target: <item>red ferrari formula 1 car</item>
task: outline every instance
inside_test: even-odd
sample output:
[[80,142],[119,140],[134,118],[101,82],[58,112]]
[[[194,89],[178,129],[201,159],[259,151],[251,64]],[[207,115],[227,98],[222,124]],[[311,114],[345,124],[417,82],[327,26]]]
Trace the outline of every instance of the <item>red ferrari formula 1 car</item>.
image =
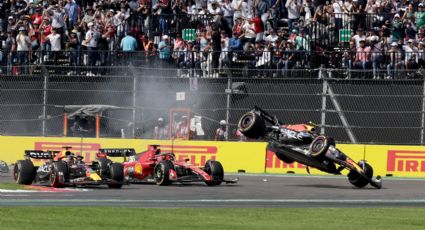
[[[296,161],[307,166],[307,170],[312,167],[325,172],[333,174],[340,174],[343,169],[349,170],[348,177],[350,183],[357,187],[361,188],[369,184],[379,189],[382,185],[380,175],[373,179],[373,169],[367,162],[362,160],[357,163],[337,148],[335,142],[332,138],[322,135],[317,134],[315,130],[315,125],[311,124],[284,125],[274,116],[272,116],[260,108],[256,107],[241,117],[238,126],[239,130],[246,136],[253,139],[262,139],[268,141],[268,149],[274,152],[279,159],[287,163],[292,163]],[[270,124],[266,126],[266,122]]]
[[235,183],[235,180],[230,181],[224,180],[224,171],[220,162],[211,160],[207,161],[204,167],[196,167],[185,161],[176,161],[174,153],[162,153],[159,145],[150,145],[147,151],[136,154],[135,149],[100,149],[99,151],[98,158],[104,157],[103,162],[111,161],[105,156],[125,157],[124,168],[124,176],[130,183],[145,182],[154,182],[159,185],[163,186],[172,184],[174,182],[179,182],[183,183],[188,182],[204,182],[209,186],[219,185],[223,182],[230,183]]

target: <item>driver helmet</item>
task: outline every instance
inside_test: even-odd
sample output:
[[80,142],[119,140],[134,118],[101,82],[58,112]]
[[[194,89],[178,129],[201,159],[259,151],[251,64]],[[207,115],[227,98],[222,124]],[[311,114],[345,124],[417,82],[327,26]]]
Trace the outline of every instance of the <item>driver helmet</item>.
[[224,120],[221,120],[220,123],[220,125],[226,125],[228,123]]

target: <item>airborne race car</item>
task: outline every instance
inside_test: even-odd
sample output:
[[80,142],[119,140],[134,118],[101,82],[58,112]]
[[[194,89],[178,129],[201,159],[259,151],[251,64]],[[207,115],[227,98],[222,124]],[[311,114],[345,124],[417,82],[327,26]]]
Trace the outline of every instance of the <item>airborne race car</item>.
[[219,185],[223,182],[230,183],[235,183],[235,180],[230,181],[224,180],[224,169],[219,161],[208,160],[203,168],[196,167],[185,161],[176,161],[174,153],[162,153],[158,145],[150,145],[147,151],[136,154],[135,149],[100,149],[100,154],[104,155],[104,161],[107,162],[111,161],[105,156],[125,157],[123,165],[124,165],[124,175],[127,180],[132,183],[143,182],[154,182],[159,185],[164,186],[172,184],[174,182],[179,182],[183,183],[188,182],[204,182],[209,186]]
[[[68,150],[71,147],[65,147],[66,149],[65,156],[58,156],[59,151],[48,151],[26,150],[25,153],[25,160],[18,160],[14,167],[14,178],[17,184],[22,184],[29,185],[33,183],[37,183],[54,187],[100,185],[108,185],[109,188],[121,188],[124,182],[123,167],[122,163],[111,163],[107,164],[103,161],[93,161],[90,165],[83,162],[83,156],[78,156]],[[42,166],[35,166],[30,158],[37,159],[48,160]]]
[[[335,142],[332,138],[322,135],[318,135],[315,130],[315,125],[310,124],[288,125],[284,125],[274,116],[272,116],[260,108],[257,107],[242,116],[238,124],[239,129],[246,137],[254,139],[264,139],[268,141],[268,149],[274,152],[279,159],[287,163],[292,163],[296,161],[307,166],[307,170],[309,173],[309,167],[313,167],[319,170],[332,174],[340,174],[343,169],[349,170],[348,177],[349,182],[355,186],[361,188],[370,183],[374,187],[380,189],[382,186],[381,176],[373,177],[373,168],[365,161],[355,162],[337,148]],[[266,126],[267,121],[272,126]]]

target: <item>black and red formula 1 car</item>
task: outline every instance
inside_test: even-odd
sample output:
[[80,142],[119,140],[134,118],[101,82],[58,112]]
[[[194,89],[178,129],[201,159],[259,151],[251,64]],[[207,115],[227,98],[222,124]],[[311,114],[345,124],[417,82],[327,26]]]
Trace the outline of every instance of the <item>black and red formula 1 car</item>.
[[[242,116],[238,124],[239,129],[246,137],[254,139],[262,139],[268,141],[268,149],[274,152],[279,159],[287,163],[299,162],[307,166],[308,173],[310,167],[332,174],[340,174],[343,169],[349,170],[348,177],[349,182],[355,186],[361,188],[369,184],[378,189],[382,187],[382,183],[380,175],[373,179],[373,169],[366,161],[362,160],[357,163],[338,149],[336,147],[335,141],[331,138],[317,133],[314,124],[283,125],[275,116],[272,116],[260,108],[257,107]],[[272,125],[266,125],[267,122]]]
[[135,149],[100,149],[98,156],[104,155],[104,161],[110,161],[105,156],[125,157],[123,165],[124,165],[124,176],[130,183],[145,182],[154,182],[159,185],[169,185],[175,182],[179,182],[183,183],[188,182],[203,182],[210,186],[219,185],[223,182],[230,183],[235,183],[236,179],[230,181],[224,180],[224,169],[219,161],[208,160],[204,167],[196,167],[185,161],[176,161],[174,153],[162,153],[159,145],[150,145],[147,151],[136,154]]
[[[59,155],[60,151],[50,151],[28,150],[25,151],[25,159],[16,161],[13,172],[15,180],[17,184],[22,184],[29,185],[33,183],[37,183],[43,185],[49,185],[53,187],[77,186],[98,185],[106,185],[110,188],[121,188],[124,183],[123,166],[121,163],[115,163],[105,164],[103,158],[98,161],[94,161],[90,164],[83,163],[83,157],[75,154],[68,150],[71,147],[65,147],[66,151],[64,155]],[[40,166],[35,166],[31,160],[32,159],[47,160]]]

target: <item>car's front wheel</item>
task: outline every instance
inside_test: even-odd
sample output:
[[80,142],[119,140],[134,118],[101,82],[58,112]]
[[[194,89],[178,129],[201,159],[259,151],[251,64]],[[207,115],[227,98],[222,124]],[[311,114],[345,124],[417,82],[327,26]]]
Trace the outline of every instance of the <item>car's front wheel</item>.
[[206,181],[205,183],[210,186],[214,186],[219,185],[221,184],[224,178],[224,172],[222,164],[218,161],[216,161],[208,160],[205,165],[204,170],[207,174],[211,176],[212,180],[210,181]]
[[16,182],[18,184],[31,185],[35,178],[35,169],[33,164],[31,160],[18,160],[15,165],[14,168],[13,174]]
[[49,182],[51,187],[59,188],[60,187],[64,187],[65,185],[66,179],[68,176],[68,167],[66,163],[62,161],[58,161],[53,163],[52,168],[50,174]]
[[170,178],[170,170],[173,169],[174,169],[174,167],[173,163],[169,160],[162,160],[164,161],[160,161],[156,166],[154,170],[155,174],[155,178],[156,184],[160,185],[161,186],[165,186],[169,185],[173,183],[171,179]]
[[364,169],[364,173],[367,178],[366,178],[361,175],[355,170],[350,170],[350,171],[347,176],[348,176],[348,179],[351,184],[359,188],[363,188],[364,187],[369,183],[373,176],[373,169],[371,165],[364,161],[360,161],[359,163],[358,161],[358,165]]

